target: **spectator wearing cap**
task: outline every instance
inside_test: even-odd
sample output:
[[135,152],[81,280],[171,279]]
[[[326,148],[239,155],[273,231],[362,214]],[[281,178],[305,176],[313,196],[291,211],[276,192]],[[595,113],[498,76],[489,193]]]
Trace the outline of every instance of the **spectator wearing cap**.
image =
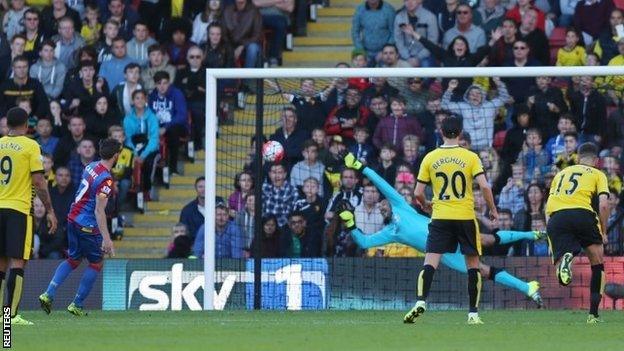
[[431,67],[435,64],[430,52],[412,35],[415,31],[433,43],[437,43],[439,39],[439,32],[435,15],[422,6],[422,0],[404,0],[405,6],[397,12],[394,22],[394,37],[400,58],[406,61],[413,67]]
[[308,225],[302,212],[296,211],[289,214],[288,219],[288,226],[281,235],[280,248],[280,257],[287,258],[320,257],[321,255],[322,243],[322,236],[320,231],[312,231],[308,230]]
[[134,26],[132,39],[126,43],[128,55],[143,68],[147,66],[149,57],[149,48],[158,43],[157,41],[149,36],[149,30],[147,24],[142,21],[137,21]]
[[390,100],[390,105],[391,113],[379,122],[375,130],[373,137],[373,143],[379,150],[385,143],[389,143],[393,145],[399,145],[405,135],[410,134],[416,135],[422,138],[422,129],[418,120],[414,117],[407,115],[405,109],[405,100],[401,97],[392,97]]
[[395,38],[393,33],[394,27],[395,10],[392,5],[382,0],[367,0],[362,4],[358,5],[352,18],[351,35],[355,48],[365,50],[367,54],[367,60],[370,66],[374,66],[377,59],[385,44],[390,43],[394,43]]
[[349,87],[347,90],[346,96],[344,104],[337,106],[329,113],[324,126],[327,135],[341,135],[346,142],[349,143],[353,141],[354,133],[354,128],[357,126],[365,126],[370,112],[366,106],[360,104],[361,100],[361,93],[356,87]]
[[573,23],[576,28],[582,32],[586,43],[590,44],[599,36],[602,31],[608,28],[610,15],[615,7],[612,0],[585,0],[577,3],[574,13]]
[[261,55],[262,17],[257,7],[253,5],[252,0],[235,0],[233,4],[226,7],[223,14],[223,25],[226,29],[234,49],[235,60],[244,59],[244,66],[248,68],[257,67]]
[[477,49],[485,45],[486,43],[486,36],[484,31],[480,27],[473,24],[473,13],[471,8],[469,5],[462,3],[457,7],[456,14],[456,22],[455,26],[451,28],[444,33],[442,44],[443,47],[448,47],[457,36],[463,36],[467,41],[471,53],[475,53]]
[[293,107],[285,107],[281,113],[281,118],[282,126],[277,129],[268,139],[280,142],[284,148],[286,154],[285,156],[289,168],[301,159],[302,151],[302,147],[304,143],[308,138],[308,133],[296,127],[297,125],[298,117],[296,111]]
[[53,36],[52,39],[56,44],[55,53],[56,58],[63,62],[67,69],[70,70],[74,68],[77,64],[76,57],[76,52],[85,45],[85,41],[80,34],[75,31],[75,21],[70,17],[67,16],[60,19],[58,23],[58,35]]
[[[179,222],[183,224],[188,228],[188,232],[191,237],[194,238],[200,226],[204,223],[205,205],[205,177],[198,177],[195,181],[194,187],[196,192],[196,198],[185,205],[180,213]],[[225,206],[223,199],[221,199],[221,204]],[[217,200],[217,205],[220,203]]]
[[30,73],[30,77],[38,80],[43,86],[45,92],[49,99],[57,99],[62,92],[66,70],[65,65],[59,60],[54,57],[54,53],[56,45],[51,41],[45,41],[41,46],[39,54],[40,54],[40,59],[31,66]]
[[594,49],[594,53],[597,54],[600,59],[600,63],[603,65],[607,65],[611,59],[619,54],[618,45],[620,37],[616,29],[617,25],[624,24],[624,16],[622,10],[615,8],[617,9],[612,10],[609,19],[609,27],[601,32],[596,41]]
[[423,80],[418,77],[411,77],[406,79],[407,83],[408,89],[402,96],[406,99],[406,112],[410,115],[414,116],[420,114],[425,110],[426,104],[428,100],[430,95],[430,91],[424,87]]
[[113,40],[111,49],[114,56],[109,60],[102,63],[99,72],[99,76],[103,77],[112,89],[124,80],[125,68],[131,63],[136,63],[132,58],[127,55],[126,41],[123,37],[118,37]]
[[[218,203],[215,210],[215,258],[244,258],[244,238],[239,228],[234,222],[229,219],[227,206],[223,203]],[[204,256],[204,249],[205,231],[203,222],[197,231],[193,247],[194,256],[201,258]]]
[[282,227],[287,224],[287,216],[292,210],[299,196],[297,190],[287,179],[287,171],[283,164],[277,163],[270,166],[269,180],[262,183],[263,216],[274,214],[278,220],[278,225]]
[[51,6],[46,6],[41,13],[41,19],[40,24],[43,34],[48,38],[57,34],[59,29],[60,20],[66,17],[71,18],[75,29],[81,27],[81,21],[79,13],[67,6],[65,0],[51,0]]
[[131,8],[125,4],[124,0],[109,0],[108,5],[108,10],[105,14],[104,22],[110,19],[116,20],[115,21],[120,24],[119,31],[119,35],[123,37],[127,41],[131,39],[133,34],[134,25],[140,18],[136,11]]

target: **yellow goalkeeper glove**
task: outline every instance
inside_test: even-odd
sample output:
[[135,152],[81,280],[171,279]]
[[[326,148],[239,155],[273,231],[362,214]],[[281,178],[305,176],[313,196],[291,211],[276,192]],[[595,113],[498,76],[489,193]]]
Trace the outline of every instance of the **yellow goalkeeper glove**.
[[338,204],[336,211],[339,216],[343,222],[347,230],[351,230],[356,228],[355,221],[355,217],[353,212],[354,208],[348,201],[344,200]]
[[351,153],[349,151],[344,157],[344,163],[347,168],[353,169],[357,171],[361,171],[364,167],[362,163]]

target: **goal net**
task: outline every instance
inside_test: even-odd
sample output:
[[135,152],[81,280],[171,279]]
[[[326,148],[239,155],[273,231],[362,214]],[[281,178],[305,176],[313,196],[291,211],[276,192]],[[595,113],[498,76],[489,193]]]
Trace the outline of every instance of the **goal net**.
[[[545,230],[544,204],[554,173],[577,161],[575,147],[584,142],[593,142],[601,148],[599,165],[608,175],[614,197],[621,193],[620,160],[624,135],[622,105],[624,67],[580,67],[360,69],[341,67],[332,69],[235,69],[207,70],[205,169],[206,189],[204,258],[204,308],[323,309],[406,309],[415,302],[417,274],[422,265],[427,219],[412,197],[422,157],[442,143],[440,124],[445,117],[456,116],[464,120],[460,145],[478,153],[502,214],[498,226],[493,227],[481,197],[475,189],[475,209],[484,249],[485,276],[501,268],[518,280],[507,280],[493,276],[495,283],[483,284],[482,306],[523,308],[531,305],[528,282],[554,280],[545,238],[530,238],[528,232]],[[431,291],[431,304],[440,308],[466,308],[465,275],[441,265]],[[353,204],[359,237],[346,230],[334,211],[341,200]],[[268,139],[279,141],[286,151],[283,160],[277,163],[261,162],[260,146]],[[406,231],[396,226],[398,207],[408,206],[423,226]],[[622,225],[614,222],[606,249],[609,255],[623,255]],[[344,151],[352,152],[372,173],[364,174],[345,168],[341,156]],[[448,185],[447,193],[466,191],[453,178]],[[561,304],[558,293],[553,291],[551,305]],[[389,201],[393,216],[384,211],[383,200]],[[506,236],[509,231],[525,233],[514,237]]]

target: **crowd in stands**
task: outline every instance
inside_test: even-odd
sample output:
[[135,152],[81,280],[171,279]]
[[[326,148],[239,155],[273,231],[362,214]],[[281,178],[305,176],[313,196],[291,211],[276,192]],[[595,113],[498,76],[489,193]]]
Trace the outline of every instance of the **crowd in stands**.
[[[205,86],[205,67],[260,67],[265,63],[279,66],[287,31],[305,35],[307,5],[292,0],[0,0],[0,132],[0,136],[7,135],[5,112],[16,105],[29,112],[30,135],[41,144],[56,215],[60,220],[66,217],[85,165],[98,159],[99,140],[111,136],[124,144],[120,160],[113,171],[118,192],[109,209],[110,223],[117,223],[120,208],[131,209],[136,194],[143,193],[148,201],[155,171],[167,165],[170,174],[178,173],[178,155],[188,140],[196,150],[203,145]],[[65,225],[60,225],[55,236],[46,236],[44,208],[35,200],[36,256],[43,258],[60,258],[66,253]]]
[[[345,199],[355,207],[357,226],[366,234],[377,232],[385,225],[379,204],[381,197],[377,189],[358,173],[342,167],[341,152],[347,150],[380,174],[420,212],[413,200],[413,191],[420,162],[425,154],[442,143],[439,126],[447,116],[461,116],[464,126],[460,145],[478,153],[494,191],[500,215],[499,225],[493,225],[479,191],[475,189],[475,209],[481,232],[492,233],[502,229],[529,231],[546,229],[544,207],[554,175],[559,170],[577,162],[576,147],[583,142],[595,142],[601,149],[599,167],[608,175],[611,194],[607,254],[621,256],[624,252],[624,209],[621,205],[624,137],[623,86],[621,77],[550,77],[433,79],[420,77],[335,79],[318,91],[314,88],[324,84],[306,78],[303,71],[299,89],[282,95],[291,104],[281,111],[281,126],[268,138],[284,144],[286,161],[270,165],[265,175],[255,175],[249,166],[236,178],[236,190],[229,199],[218,199],[217,218],[224,219],[229,210],[229,221],[217,221],[217,257],[254,257],[253,242],[262,240],[262,257],[376,256],[399,257],[419,255],[415,250],[395,244],[362,252],[334,215],[335,204]],[[355,10],[351,31],[354,47],[351,63],[338,63],[335,67],[456,67],[499,66],[506,67],[620,65],[624,64],[624,2],[616,0],[481,0],[463,2],[458,0],[405,0],[403,8],[397,9],[383,0],[366,0]],[[541,240],[494,247],[485,252],[495,255],[548,256],[547,242]],[[263,210],[261,239],[253,236],[255,187],[261,187]],[[201,244],[194,247],[193,255],[201,256],[204,248]]]

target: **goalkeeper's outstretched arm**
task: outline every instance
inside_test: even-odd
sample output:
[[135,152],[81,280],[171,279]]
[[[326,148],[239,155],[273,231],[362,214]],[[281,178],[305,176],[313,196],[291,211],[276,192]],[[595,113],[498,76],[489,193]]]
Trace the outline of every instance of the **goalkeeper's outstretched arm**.
[[379,190],[388,200],[392,206],[397,206],[395,205],[402,204],[407,205],[405,200],[385,179],[378,175],[375,171],[368,167],[364,167],[362,170],[362,174],[366,176]]
[[376,233],[368,235],[364,234],[359,228],[355,228],[350,232],[354,240],[359,247],[363,249],[368,249],[374,247],[383,246],[394,242],[391,236],[393,229],[390,227],[393,225],[387,225]]

